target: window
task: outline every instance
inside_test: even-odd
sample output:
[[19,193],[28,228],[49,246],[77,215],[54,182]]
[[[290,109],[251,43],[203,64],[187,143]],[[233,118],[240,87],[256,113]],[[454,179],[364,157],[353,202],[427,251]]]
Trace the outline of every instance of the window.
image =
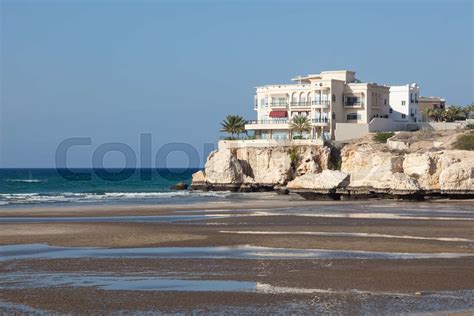
[[336,118],[336,114],[334,111],[332,114],[332,119],[335,120]]
[[361,101],[359,97],[353,96],[347,96],[346,99],[346,105],[352,106],[353,105],[360,105],[361,103]]
[[406,105],[406,101],[401,101],[401,105]]
[[384,99],[384,105],[387,105],[387,99]]
[[336,102],[336,95],[334,94],[332,94],[332,101],[335,102]]
[[406,115],[405,114],[401,114],[401,118],[406,118]]
[[360,115],[359,115],[356,113],[348,113],[346,117],[348,121],[352,120],[356,120],[360,119]]

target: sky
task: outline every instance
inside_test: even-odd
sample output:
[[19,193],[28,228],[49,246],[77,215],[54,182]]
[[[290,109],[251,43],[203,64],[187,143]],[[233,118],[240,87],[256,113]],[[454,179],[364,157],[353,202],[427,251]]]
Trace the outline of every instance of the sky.
[[[449,104],[470,104],[473,100],[473,2],[469,0],[427,1],[225,1],[62,0],[51,1],[0,0],[0,43],[1,47],[0,66],[0,167],[55,167],[58,145],[70,138],[88,138],[88,145],[73,146],[68,152],[66,164],[70,167],[91,167],[95,151],[111,142],[128,145],[137,157],[145,152],[153,157],[165,148],[193,149],[201,156],[198,161],[179,151],[172,151],[164,161],[168,167],[202,166],[210,144],[215,144],[219,137],[220,122],[228,114],[238,114],[254,120],[253,99],[256,85],[285,82],[297,75],[344,69],[355,70],[359,80],[394,85],[416,82],[421,86],[421,96],[444,96]],[[110,151],[101,157],[107,167],[134,167],[120,152]],[[151,135],[151,146],[140,145],[141,134]],[[189,144],[165,147],[172,142]]]

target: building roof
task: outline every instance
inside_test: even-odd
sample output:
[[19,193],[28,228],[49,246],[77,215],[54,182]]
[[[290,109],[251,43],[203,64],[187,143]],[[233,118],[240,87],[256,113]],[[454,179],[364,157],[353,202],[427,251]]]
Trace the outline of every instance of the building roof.
[[421,96],[417,99],[420,101],[431,102],[445,102],[445,99],[440,97],[434,96]]

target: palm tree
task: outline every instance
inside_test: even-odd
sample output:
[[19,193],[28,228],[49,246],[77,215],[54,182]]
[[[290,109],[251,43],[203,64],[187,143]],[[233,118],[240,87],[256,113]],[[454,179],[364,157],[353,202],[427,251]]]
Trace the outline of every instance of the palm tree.
[[431,108],[427,108],[423,110],[422,113],[426,120],[427,121],[431,120],[433,115],[433,109]]
[[449,107],[448,108],[444,113],[444,116],[445,120],[450,122],[454,121],[459,118],[462,114],[463,113],[462,108],[458,106],[453,105]]
[[473,112],[474,114],[474,103],[472,104],[461,107],[462,115],[463,115],[465,119],[467,119],[471,118],[472,114]]
[[440,108],[434,108],[436,109],[432,109],[432,112],[431,117],[437,122],[441,121],[444,117],[444,110]]
[[299,115],[297,115],[292,118],[292,120],[290,124],[290,129],[299,132],[299,133],[301,137],[304,131],[308,131],[311,129],[311,125],[309,120],[307,116]]
[[246,122],[242,116],[236,115],[227,115],[226,119],[221,123],[221,132],[226,132],[231,134],[233,139],[234,133],[235,135],[236,133],[239,138],[240,133],[243,133],[245,130],[245,124]]

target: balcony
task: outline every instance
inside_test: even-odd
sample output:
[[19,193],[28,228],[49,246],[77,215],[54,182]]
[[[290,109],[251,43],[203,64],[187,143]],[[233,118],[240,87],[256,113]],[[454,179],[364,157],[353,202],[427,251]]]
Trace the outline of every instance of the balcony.
[[288,106],[288,102],[271,102],[270,105],[270,107],[275,108],[286,108]]
[[246,124],[250,125],[257,124],[288,124],[289,122],[289,120],[287,119],[274,119],[270,120],[251,120],[246,122]]
[[324,118],[311,119],[311,124],[317,126],[328,126],[329,120],[328,118],[322,117]]
[[328,100],[316,100],[311,102],[312,106],[316,108],[328,108],[330,103],[330,101]]
[[311,106],[311,102],[307,101],[294,101],[289,104],[293,107],[307,107]]
[[289,121],[286,117],[285,119],[277,119],[259,120],[255,120],[247,121],[245,125],[245,129],[248,130],[265,130],[269,129],[276,130],[278,129],[283,130],[287,130],[289,127]]
[[344,107],[351,108],[356,108],[364,106],[364,102],[362,101],[348,101],[344,102]]

